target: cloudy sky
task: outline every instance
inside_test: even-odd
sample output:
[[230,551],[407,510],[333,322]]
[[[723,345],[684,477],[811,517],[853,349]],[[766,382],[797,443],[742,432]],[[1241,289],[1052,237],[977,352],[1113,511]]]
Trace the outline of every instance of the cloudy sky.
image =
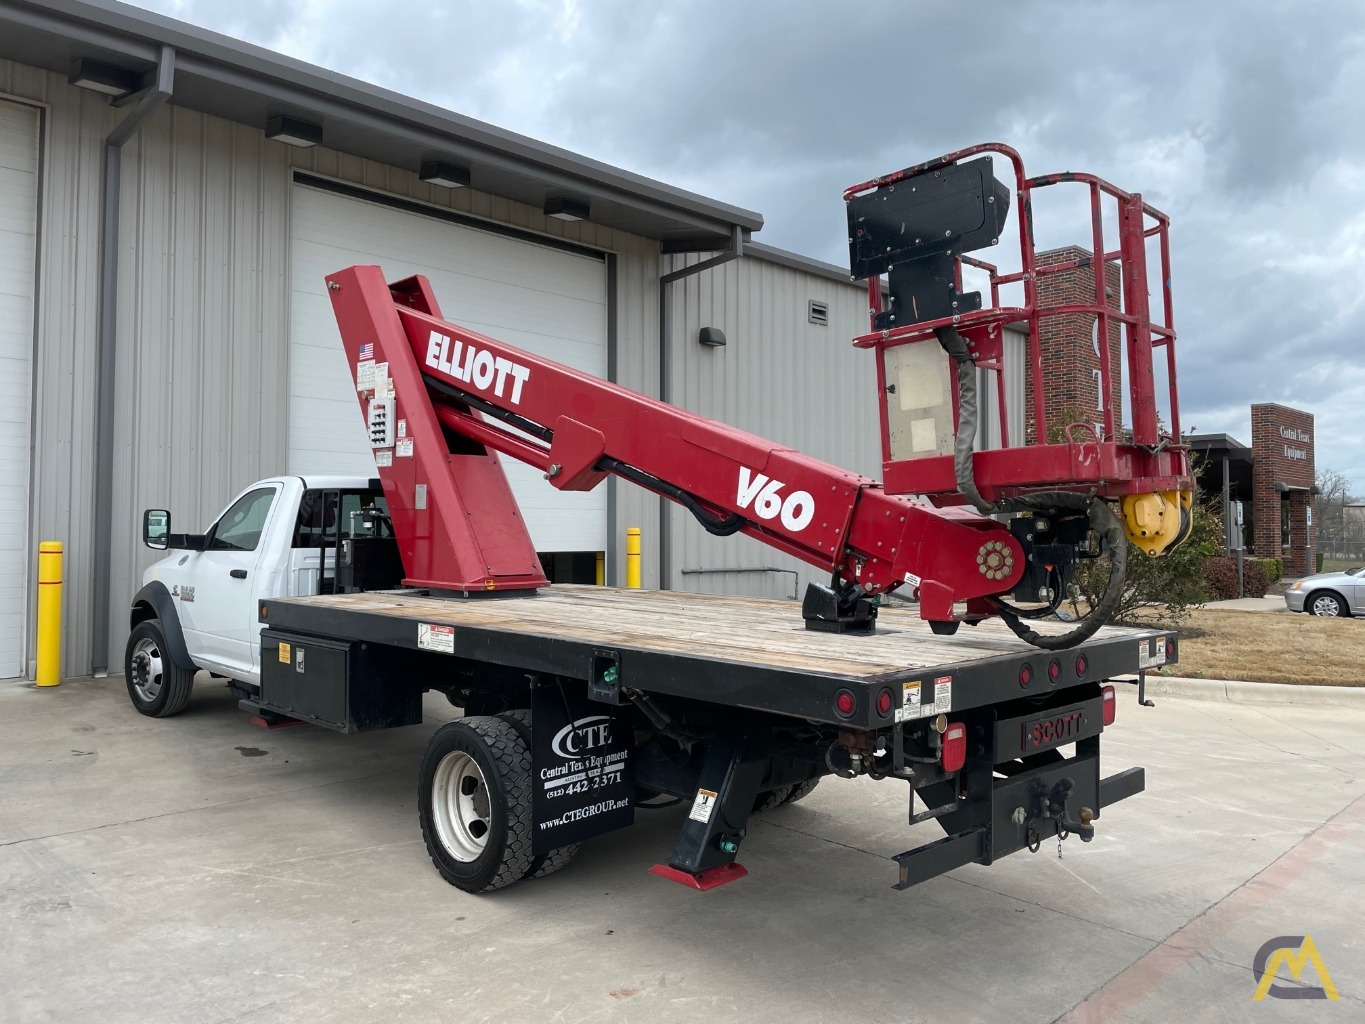
[[[1358,0],[1184,0],[1180,2],[864,0],[860,4],[749,0],[522,0],[442,2],[420,16],[369,0],[137,0],[141,5],[764,214],[762,241],[834,263],[847,262],[842,187],[975,141],[1000,140],[1021,149],[1031,172],[1090,169],[1171,213],[1183,426],[1250,439],[1249,403],[1275,400],[1316,414],[1317,465],[1341,471],[1365,495],[1365,5]],[[1035,213],[1042,246],[1086,238],[1073,206],[1059,200]]]

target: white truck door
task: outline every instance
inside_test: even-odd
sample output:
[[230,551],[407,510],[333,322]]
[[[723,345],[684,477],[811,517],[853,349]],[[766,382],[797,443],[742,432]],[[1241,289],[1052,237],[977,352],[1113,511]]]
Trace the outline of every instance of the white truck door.
[[184,568],[179,597],[181,619],[191,649],[201,653],[205,666],[245,682],[254,679],[259,632],[257,617],[258,584],[255,578],[265,559],[262,540],[273,515],[280,515],[280,484],[264,483],[254,486],[235,501],[208,532],[204,551],[193,554]]

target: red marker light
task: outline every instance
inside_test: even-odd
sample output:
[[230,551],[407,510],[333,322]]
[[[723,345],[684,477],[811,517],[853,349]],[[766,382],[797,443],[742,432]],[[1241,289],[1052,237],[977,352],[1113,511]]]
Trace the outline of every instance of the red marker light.
[[892,694],[890,690],[884,689],[878,694],[877,705],[877,709],[880,715],[886,716],[891,713],[893,702]]
[[1088,659],[1083,655],[1078,655],[1075,661],[1075,669],[1078,677],[1084,677],[1088,670]]
[[1048,674],[1051,681],[1055,682],[1060,678],[1062,670],[1060,660],[1054,659],[1049,662],[1048,669]]
[[853,694],[847,690],[841,690],[837,693],[835,704],[837,712],[842,716],[847,717],[852,716],[856,709],[856,700]]
[[966,751],[966,732],[964,723],[951,723],[943,734],[941,760],[943,770],[947,772],[954,772],[960,770],[965,763]]
[[1111,685],[1102,686],[1103,707],[1102,718],[1103,725],[1107,727],[1114,723],[1116,716],[1116,694],[1115,687]]
[[1024,664],[1019,671],[1019,684],[1022,688],[1026,688],[1030,686],[1032,681],[1032,671],[1030,665]]

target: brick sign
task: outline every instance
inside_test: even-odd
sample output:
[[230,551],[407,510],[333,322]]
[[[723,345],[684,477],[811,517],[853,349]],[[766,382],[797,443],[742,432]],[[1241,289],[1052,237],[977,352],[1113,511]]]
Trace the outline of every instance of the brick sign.
[[1314,418],[1312,414],[1276,404],[1252,405],[1253,491],[1255,553],[1262,556],[1284,558],[1286,575],[1301,575],[1307,572],[1307,549],[1311,538],[1309,525],[1310,489],[1315,482]]

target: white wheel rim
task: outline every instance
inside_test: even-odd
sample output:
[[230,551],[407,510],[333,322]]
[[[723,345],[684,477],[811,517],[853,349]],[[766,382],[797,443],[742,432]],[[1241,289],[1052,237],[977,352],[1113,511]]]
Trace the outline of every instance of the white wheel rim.
[[476,761],[464,751],[452,751],[443,757],[434,774],[431,799],[434,821],[438,837],[448,853],[461,862],[473,862],[485,851],[490,828],[491,802],[486,781]]
[[1313,602],[1313,613],[1318,616],[1337,616],[1339,611],[1337,603],[1333,598],[1327,597],[1321,597]]
[[131,659],[131,669],[134,688],[142,700],[149,703],[155,700],[159,694],[163,683],[163,670],[161,653],[155,641],[149,637],[144,637],[136,643]]

